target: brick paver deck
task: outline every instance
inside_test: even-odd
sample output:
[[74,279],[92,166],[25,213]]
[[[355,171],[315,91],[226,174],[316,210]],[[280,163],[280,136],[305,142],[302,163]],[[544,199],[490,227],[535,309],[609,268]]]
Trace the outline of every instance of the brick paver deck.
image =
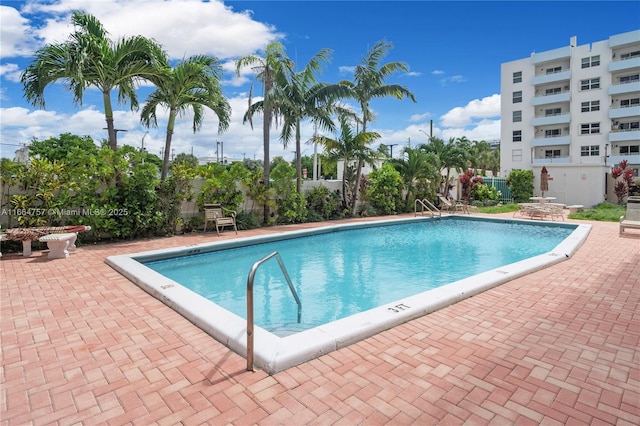
[[[640,237],[619,237],[616,223],[595,223],[588,240],[573,258],[552,267],[515,280],[477,296],[273,376],[260,372],[246,372],[246,359],[234,353],[103,263],[106,256],[217,240],[215,233],[81,247],[69,259],[49,260],[39,252],[27,259],[12,253],[1,257],[2,392],[0,402],[2,425],[49,424],[159,424],[163,425],[282,424],[374,424],[599,424],[640,425]],[[277,229],[250,231],[256,235]],[[226,231],[220,238],[236,238]]]

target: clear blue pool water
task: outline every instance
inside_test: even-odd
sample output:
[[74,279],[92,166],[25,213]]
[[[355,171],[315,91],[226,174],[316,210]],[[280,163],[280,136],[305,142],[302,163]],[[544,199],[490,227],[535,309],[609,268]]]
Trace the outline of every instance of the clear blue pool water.
[[520,223],[447,218],[442,220],[427,221],[344,230],[167,259],[144,262],[146,266],[182,285],[241,317],[246,319],[246,294],[247,276],[254,263],[275,251],[279,252],[302,303],[302,321],[297,325],[297,306],[276,260],[272,259],[263,264],[256,273],[254,288],[255,324],[282,336],[330,322],[474,275],[550,251],[574,230],[576,226],[549,226]]

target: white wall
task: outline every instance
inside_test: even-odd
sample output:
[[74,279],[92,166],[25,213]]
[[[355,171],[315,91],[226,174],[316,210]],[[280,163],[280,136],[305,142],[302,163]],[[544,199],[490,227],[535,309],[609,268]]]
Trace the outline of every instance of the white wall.
[[[549,190],[545,192],[545,196],[552,197],[556,197],[555,202],[570,205],[582,205],[586,208],[595,206],[605,200],[605,184],[606,180],[605,175],[611,170],[599,165],[587,166],[557,165],[545,165],[552,180],[549,181]],[[537,165],[533,167],[534,179],[534,196],[541,196],[540,185],[540,171],[542,167]]]

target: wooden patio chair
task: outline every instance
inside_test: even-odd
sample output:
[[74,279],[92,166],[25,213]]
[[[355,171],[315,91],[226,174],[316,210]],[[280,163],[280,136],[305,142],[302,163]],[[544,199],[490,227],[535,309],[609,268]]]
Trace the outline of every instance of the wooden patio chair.
[[236,212],[225,208],[218,204],[205,204],[204,207],[205,216],[204,225],[204,232],[206,232],[208,222],[214,222],[218,236],[220,235],[220,231],[226,226],[232,226],[237,235],[236,216]]

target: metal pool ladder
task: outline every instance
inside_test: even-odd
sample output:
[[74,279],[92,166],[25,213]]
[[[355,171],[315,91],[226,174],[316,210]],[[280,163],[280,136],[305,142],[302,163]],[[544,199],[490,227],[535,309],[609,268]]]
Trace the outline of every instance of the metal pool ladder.
[[419,211],[418,207],[420,206],[420,212],[423,216],[425,212],[429,213],[433,218],[437,214],[441,218],[441,211],[427,199],[419,200],[421,199],[416,199],[414,205],[414,216],[417,216],[418,211]]
[[278,252],[274,252],[254,263],[249,273],[247,281],[247,371],[253,371],[254,351],[254,320],[253,297],[254,278],[257,270],[264,262],[276,256],[276,258],[298,307],[297,314],[297,320],[299,324],[301,321],[301,304],[300,300],[282,260],[282,259]]

